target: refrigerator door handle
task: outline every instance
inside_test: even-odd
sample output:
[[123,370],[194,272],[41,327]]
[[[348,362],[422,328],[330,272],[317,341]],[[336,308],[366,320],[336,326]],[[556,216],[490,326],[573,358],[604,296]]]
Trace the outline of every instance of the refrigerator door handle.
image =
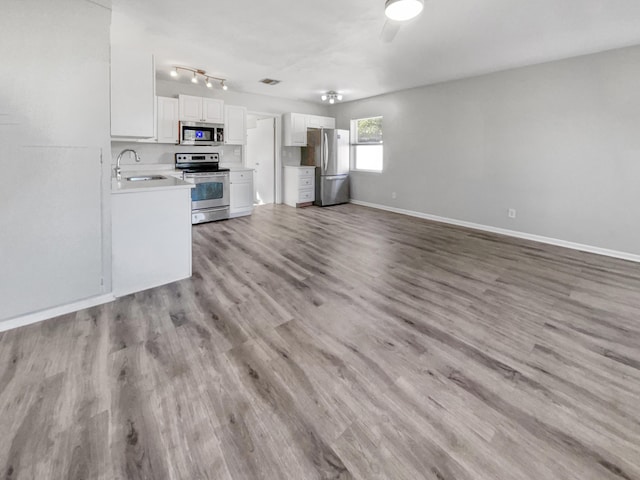
[[326,172],[328,165],[328,136],[326,132],[323,132],[324,134],[323,157],[324,161],[324,171]]

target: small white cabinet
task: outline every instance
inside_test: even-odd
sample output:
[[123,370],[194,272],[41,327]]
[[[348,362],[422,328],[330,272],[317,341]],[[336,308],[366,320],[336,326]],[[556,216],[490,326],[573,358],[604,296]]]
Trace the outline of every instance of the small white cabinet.
[[119,47],[112,47],[111,56],[111,137],[129,139],[151,138],[155,136],[155,69],[153,55],[142,53]]
[[157,143],[162,143],[175,144],[179,143],[179,102],[177,98],[159,97],[157,99]]
[[322,128],[335,129],[335,118],[329,117],[325,117],[314,115],[307,115],[307,128]]
[[113,291],[115,296],[121,296],[165,284],[191,276],[192,260],[191,239],[191,197],[189,188],[174,188],[162,190],[131,192],[112,194],[112,239]]
[[247,215],[251,215],[253,208],[254,191],[253,184],[253,170],[249,169],[242,169],[240,170],[234,170],[230,172],[230,218]]
[[315,199],[315,167],[301,166],[286,166],[284,178],[284,203],[293,207],[306,206],[311,204]]
[[225,128],[224,132],[225,138],[225,144],[234,145],[246,145],[246,108],[241,106],[226,105],[225,108],[225,123],[224,121]]
[[186,95],[179,95],[179,117],[180,121],[189,121],[211,123],[224,123],[224,100]]
[[306,115],[297,113],[287,113],[283,115],[283,146],[306,146],[307,142],[306,135],[307,124],[306,126]]

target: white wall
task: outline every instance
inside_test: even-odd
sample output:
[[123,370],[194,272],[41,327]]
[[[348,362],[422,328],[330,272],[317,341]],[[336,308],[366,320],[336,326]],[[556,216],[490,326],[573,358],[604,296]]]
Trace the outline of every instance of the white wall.
[[47,2],[36,0],[4,0],[0,17],[0,158],[2,168],[0,187],[0,321],[99,295],[110,290],[110,229],[108,160],[110,156],[109,127],[109,27],[111,16],[110,1],[66,0]]
[[[351,176],[352,198],[363,201],[634,254],[640,254],[640,90],[640,50],[639,46],[409,90],[338,105],[331,108],[340,128],[348,128],[350,119],[384,115],[384,170],[382,174],[355,172]],[[517,219],[507,218],[507,208],[517,209]]]

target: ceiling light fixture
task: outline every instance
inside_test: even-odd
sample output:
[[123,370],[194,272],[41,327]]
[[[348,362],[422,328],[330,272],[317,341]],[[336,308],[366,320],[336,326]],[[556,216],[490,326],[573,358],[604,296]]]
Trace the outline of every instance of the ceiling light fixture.
[[386,0],[385,5],[385,15],[390,19],[396,21],[407,21],[419,15],[422,11],[424,7],[424,0]]
[[208,88],[212,88],[213,86],[212,80],[220,82],[220,85],[223,90],[228,90],[228,87],[226,83],[226,79],[209,75],[204,70],[188,67],[180,66],[171,67],[170,75],[173,77],[177,77],[180,69],[192,73],[191,82],[195,84],[199,83],[198,76],[203,77],[205,86]]
[[321,100],[323,101],[327,101],[328,100],[330,104],[334,104],[336,100],[341,101],[342,101],[343,95],[332,90],[327,92],[321,96]]

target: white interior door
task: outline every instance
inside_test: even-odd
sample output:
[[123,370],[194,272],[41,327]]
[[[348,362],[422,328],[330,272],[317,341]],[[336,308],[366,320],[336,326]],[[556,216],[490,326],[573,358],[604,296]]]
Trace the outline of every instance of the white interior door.
[[248,123],[250,126],[247,131],[246,164],[248,168],[254,169],[255,203],[259,205],[274,203],[275,181],[275,119],[271,117],[264,119],[257,119],[253,129],[254,122],[250,120]]

